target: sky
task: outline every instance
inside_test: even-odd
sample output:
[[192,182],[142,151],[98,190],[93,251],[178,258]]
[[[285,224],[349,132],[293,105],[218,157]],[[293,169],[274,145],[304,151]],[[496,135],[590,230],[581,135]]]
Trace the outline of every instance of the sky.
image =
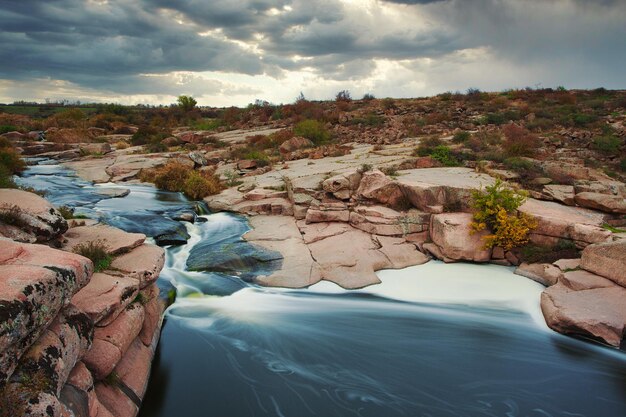
[[182,94],[194,96],[200,105],[216,106],[245,105],[258,99],[277,104],[293,102],[301,91],[307,99],[332,99],[338,91],[349,90],[354,99],[369,93],[377,97],[418,97],[473,88],[489,91],[529,87],[603,88],[626,89],[626,0],[0,0],[0,102],[60,100],[130,104],[171,104]]

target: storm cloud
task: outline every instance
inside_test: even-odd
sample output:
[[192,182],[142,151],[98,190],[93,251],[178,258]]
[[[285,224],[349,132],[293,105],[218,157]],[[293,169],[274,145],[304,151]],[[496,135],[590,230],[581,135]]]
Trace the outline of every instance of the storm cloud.
[[624,88],[626,57],[626,2],[614,0],[323,0],[127,0],[0,0],[0,101],[62,97],[125,102],[141,101],[170,102],[178,94],[194,94],[202,104],[244,104],[260,97],[277,103],[291,100],[301,91],[311,98],[328,98],[342,88],[357,94],[370,92],[378,96],[417,96],[473,87],[489,90],[520,87],[564,85],[571,88]]

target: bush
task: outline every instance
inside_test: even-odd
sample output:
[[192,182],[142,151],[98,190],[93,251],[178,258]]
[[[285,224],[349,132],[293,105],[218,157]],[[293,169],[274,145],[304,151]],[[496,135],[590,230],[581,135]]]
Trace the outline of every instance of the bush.
[[18,131],[18,127],[17,127],[13,125],[1,125],[0,128],[0,134],[2,134],[14,131]]
[[362,100],[366,101],[370,101],[375,99],[375,96],[373,94],[369,93],[365,93],[363,96]]
[[414,156],[427,156],[433,153],[436,148],[443,145],[443,141],[435,136],[431,136],[433,137],[429,137],[421,139],[419,144],[415,151],[413,152]]
[[443,165],[448,167],[457,166],[459,165],[459,161],[455,156],[451,154],[450,148],[444,145],[439,146],[435,147],[429,156],[434,159],[438,161]]
[[470,132],[466,131],[462,131],[455,133],[452,140],[455,143],[464,143],[468,141],[471,137],[471,136]]
[[352,100],[350,92],[347,90],[343,90],[341,91],[340,91],[336,94],[335,99],[338,102],[342,101],[346,101],[348,102]]
[[193,200],[199,200],[207,196],[217,194],[222,190],[218,178],[213,175],[204,175],[197,171],[191,171],[188,176],[183,185],[183,193]]
[[0,188],[17,188],[17,186],[14,181],[12,177],[13,174],[4,166],[0,164]]
[[516,211],[526,198],[526,194],[509,188],[501,180],[497,179],[494,185],[485,187],[485,190],[477,190],[472,193],[472,206],[474,210],[472,226],[473,233],[488,229],[493,233],[485,237],[485,247],[490,248],[496,246],[500,246],[507,250],[520,246],[528,242],[528,237],[531,230],[537,226],[536,222],[532,217]]
[[195,171],[191,168],[176,162],[169,162],[166,166],[144,171],[140,175],[140,180],[154,183],[156,187],[167,191],[182,192],[190,198],[196,200],[217,193],[221,190],[219,179],[212,172],[205,172]]
[[620,171],[626,173],[626,158],[622,159],[621,160],[619,166]]
[[580,258],[580,252],[572,241],[568,240],[559,240],[555,247],[532,244],[528,244],[521,248],[520,259],[525,262],[532,263],[552,263],[560,259],[573,259]]
[[106,244],[100,240],[87,242],[77,245],[73,250],[74,252],[89,259],[93,262],[95,272],[99,272],[109,268],[113,259],[108,253]]
[[508,157],[528,156],[529,157],[534,156],[536,150],[540,144],[540,139],[535,135],[531,133],[522,127],[512,123],[502,128],[506,139],[503,144],[503,149]]
[[10,175],[17,174],[21,172],[26,168],[26,164],[20,157],[16,151],[12,148],[0,148],[0,166],[4,167]]
[[592,148],[597,151],[607,155],[612,155],[617,154],[622,144],[622,140],[614,135],[609,134],[593,138]]
[[329,142],[331,138],[330,134],[325,127],[324,124],[316,120],[305,120],[297,124],[294,128],[294,132],[296,135],[304,137],[312,141],[316,146],[322,145]]

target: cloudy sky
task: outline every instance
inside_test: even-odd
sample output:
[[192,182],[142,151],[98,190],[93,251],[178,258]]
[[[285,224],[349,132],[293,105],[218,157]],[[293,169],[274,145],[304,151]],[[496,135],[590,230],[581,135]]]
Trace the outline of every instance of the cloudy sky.
[[417,97],[473,87],[490,91],[528,86],[626,89],[626,0],[0,0],[0,102],[19,100],[70,100],[157,104],[170,104],[181,94],[194,95],[202,105],[244,105],[260,98],[275,103],[291,103],[301,91],[310,99],[329,99],[339,90],[349,90],[354,98],[370,92],[377,97]]

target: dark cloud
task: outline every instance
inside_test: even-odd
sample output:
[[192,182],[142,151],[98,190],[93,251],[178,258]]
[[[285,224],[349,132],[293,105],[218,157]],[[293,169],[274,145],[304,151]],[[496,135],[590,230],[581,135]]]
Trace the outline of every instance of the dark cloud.
[[[458,54],[471,50],[486,51],[492,61],[517,68],[525,82],[541,82],[560,77],[563,84],[582,87],[603,84],[609,87],[624,87],[623,69],[626,62],[626,2],[619,0],[366,0],[360,3],[337,0],[36,0],[0,0],[0,79],[11,80],[46,79],[65,80],[84,88],[126,94],[175,94],[184,85],[212,93],[235,92],[236,87],[209,83],[203,87],[200,77],[182,84],[167,73],[205,71],[286,78],[290,72],[306,69],[321,79],[339,81],[357,81],[375,74],[377,60],[420,62],[406,67],[425,74],[430,69],[419,60],[434,59],[438,66],[455,65]],[[546,68],[554,68],[555,77],[546,77]],[[161,74],[162,78],[146,77],[141,74]],[[491,71],[487,63],[483,63],[483,74]],[[487,80],[481,88],[491,88]]]

